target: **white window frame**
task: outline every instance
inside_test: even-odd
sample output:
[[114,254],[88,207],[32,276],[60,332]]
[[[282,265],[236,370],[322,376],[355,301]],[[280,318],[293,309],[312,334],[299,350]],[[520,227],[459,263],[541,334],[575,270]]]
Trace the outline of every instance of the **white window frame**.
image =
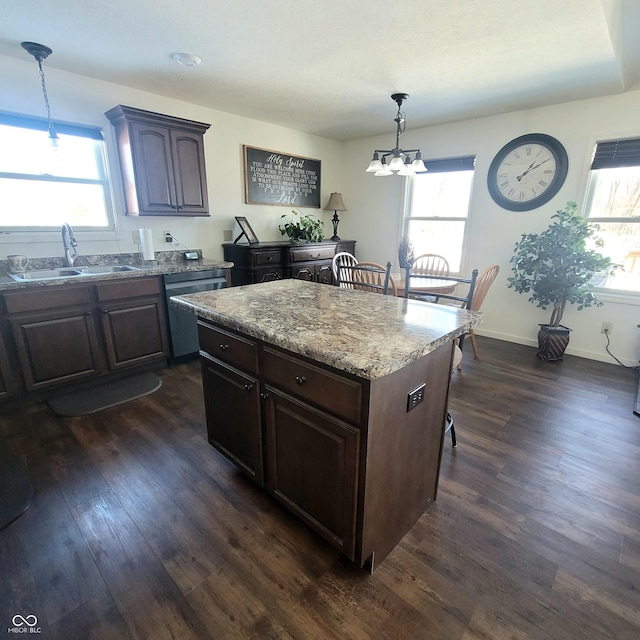
[[[80,225],[73,225],[74,232],[88,241],[97,240],[118,239],[118,229],[106,145],[101,128],[93,126],[56,122],[53,125],[61,137],[61,144],[64,144],[64,135],[74,135],[92,139],[98,143],[95,147],[96,166],[99,174],[98,179],[86,179],[52,176],[50,181],[72,184],[99,184],[103,191],[107,224],[103,227],[84,227]],[[32,242],[49,242],[59,237],[60,225],[29,227],[15,225],[0,226],[0,243],[5,244]],[[0,112],[0,124],[42,131],[46,139],[48,128],[47,120],[30,116]],[[26,180],[47,180],[47,178],[34,174],[14,174],[10,172],[0,172],[0,176],[13,177],[17,175]]]
[[[636,218],[625,217],[621,218],[615,217],[590,217],[590,205],[593,194],[593,165],[596,160],[596,153],[599,145],[609,145],[616,142],[637,141],[640,150],[640,134],[617,134],[609,133],[591,137],[589,141],[589,146],[592,150],[585,162],[585,168],[581,191],[585,194],[581,214],[586,221],[593,224],[616,223],[627,223],[640,224],[640,215]],[[598,298],[606,302],[614,302],[636,306],[640,304],[640,290],[636,291],[625,289],[617,289],[613,287],[599,287],[594,287],[597,292]],[[640,167],[640,163],[632,165]]]
[[[464,221],[464,227],[461,251],[460,270],[451,272],[452,276],[464,273],[466,262],[465,258],[469,224],[469,215],[475,177],[475,166],[476,158],[475,153],[463,156],[447,157],[423,161],[428,171],[437,172],[474,171],[470,189],[466,216],[411,216],[414,182],[417,176],[408,176],[406,184],[403,221],[402,226],[402,235],[408,237],[410,221],[415,220],[438,221],[445,222],[450,221],[457,222]],[[432,253],[439,253],[435,249]]]

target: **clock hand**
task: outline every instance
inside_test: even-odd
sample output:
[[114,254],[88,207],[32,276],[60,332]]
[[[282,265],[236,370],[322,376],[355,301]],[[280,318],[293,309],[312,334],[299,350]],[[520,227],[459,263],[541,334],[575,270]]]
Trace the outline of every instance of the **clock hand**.
[[521,175],[517,176],[517,180],[519,181],[532,170],[532,168],[534,165],[536,161],[534,160],[529,166]]
[[520,181],[526,175],[531,171],[537,168],[546,162],[551,158],[548,158],[537,164],[533,163],[519,176],[517,176],[517,180]]

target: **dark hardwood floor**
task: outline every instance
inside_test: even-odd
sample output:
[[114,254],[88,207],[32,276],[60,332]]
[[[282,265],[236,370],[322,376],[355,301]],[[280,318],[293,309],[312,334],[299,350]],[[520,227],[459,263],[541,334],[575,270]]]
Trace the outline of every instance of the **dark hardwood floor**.
[[0,637],[10,636],[13,615],[37,616],[41,638],[74,640],[287,638],[298,639],[562,640],[583,639],[637,640],[640,636],[640,419],[632,413],[636,382],[634,371],[568,356],[559,364],[538,362],[533,348],[478,337],[480,361],[466,353],[462,371],[453,374],[450,408],[455,415],[458,449],[446,438],[438,498],[373,575],[356,568],[240,473],[207,444],[198,361],[161,370],[163,386],[154,394],[87,417],[56,418],[44,403],[0,415],[0,446],[27,461],[36,489],[34,502],[24,515],[0,533]]

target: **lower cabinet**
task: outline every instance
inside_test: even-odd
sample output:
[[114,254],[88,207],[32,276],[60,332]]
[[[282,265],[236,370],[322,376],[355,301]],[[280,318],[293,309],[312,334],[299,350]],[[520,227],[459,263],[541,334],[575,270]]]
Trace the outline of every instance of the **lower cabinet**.
[[221,452],[258,482],[263,484],[262,443],[262,432],[260,402],[260,390],[258,380],[206,355],[202,355],[201,360],[204,396],[207,419],[207,430],[209,443]]
[[0,401],[13,395],[17,392],[17,386],[15,380],[15,372],[11,372],[11,366],[9,360],[1,334],[0,335]]
[[[435,498],[444,433],[452,342],[384,377],[372,380],[362,379],[201,318],[198,324],[208,438],[210,444],[255,480],[274,497],[351,560],[372,570],[397,544]],[[415,407],[407,408],[408,393],[422,384],[425,389],[424,400]]]
[[168,334],[162,283],[158,277],[96,284],[96,290],[109,370],[116,370],[155,361],[166,356],[168,352]]
[[267,385],[265,389],[265,424],[267,460],[266,487],[293,512],[327,539],[353,561],[355,553],[355,529],[359,435],[359,430],[312,407],[286,395]]
[[75,382],[100,375],[104,369],[104,359],[97,335],[94,310],[88,286],[74,287],[57,287],[46,290],[13,292],[4,295],[8,317],[25,388],[29,391]]
[[60,285],[43,288],[8,292],[3,295],[6,315],[25,389],[29,392],[56,387],[107,374],[112,371],[144,364],[166,358],[168,353],[168,340],[161,278],[152,277],[97,284]]

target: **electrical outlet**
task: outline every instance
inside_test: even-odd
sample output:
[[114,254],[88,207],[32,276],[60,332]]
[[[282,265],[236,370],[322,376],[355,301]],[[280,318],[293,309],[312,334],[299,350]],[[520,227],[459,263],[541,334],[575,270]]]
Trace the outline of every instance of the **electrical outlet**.
[[612,331],[613,323],[609,322],[603,322],[601,328],[601,333],[609,335],[611,335]]
[[173,241],[173,237],[170,231],[166,230],[163,231],[163,236],[165,240],[166,243],[172,243]]
[[232,233],[234,232],[231,230],[223,230],[223,241],[227,242],[233,240]]
[[133,230],[132,233],[132,240],[134,245],[139,245],[141,244],[141,240],[139,230]]
[[426,383],[422,383],[420,386],[411,391],[407,395],[407,406],[406,411],[408,412],[415,408],[418,405],[423,402],[425,397]]

